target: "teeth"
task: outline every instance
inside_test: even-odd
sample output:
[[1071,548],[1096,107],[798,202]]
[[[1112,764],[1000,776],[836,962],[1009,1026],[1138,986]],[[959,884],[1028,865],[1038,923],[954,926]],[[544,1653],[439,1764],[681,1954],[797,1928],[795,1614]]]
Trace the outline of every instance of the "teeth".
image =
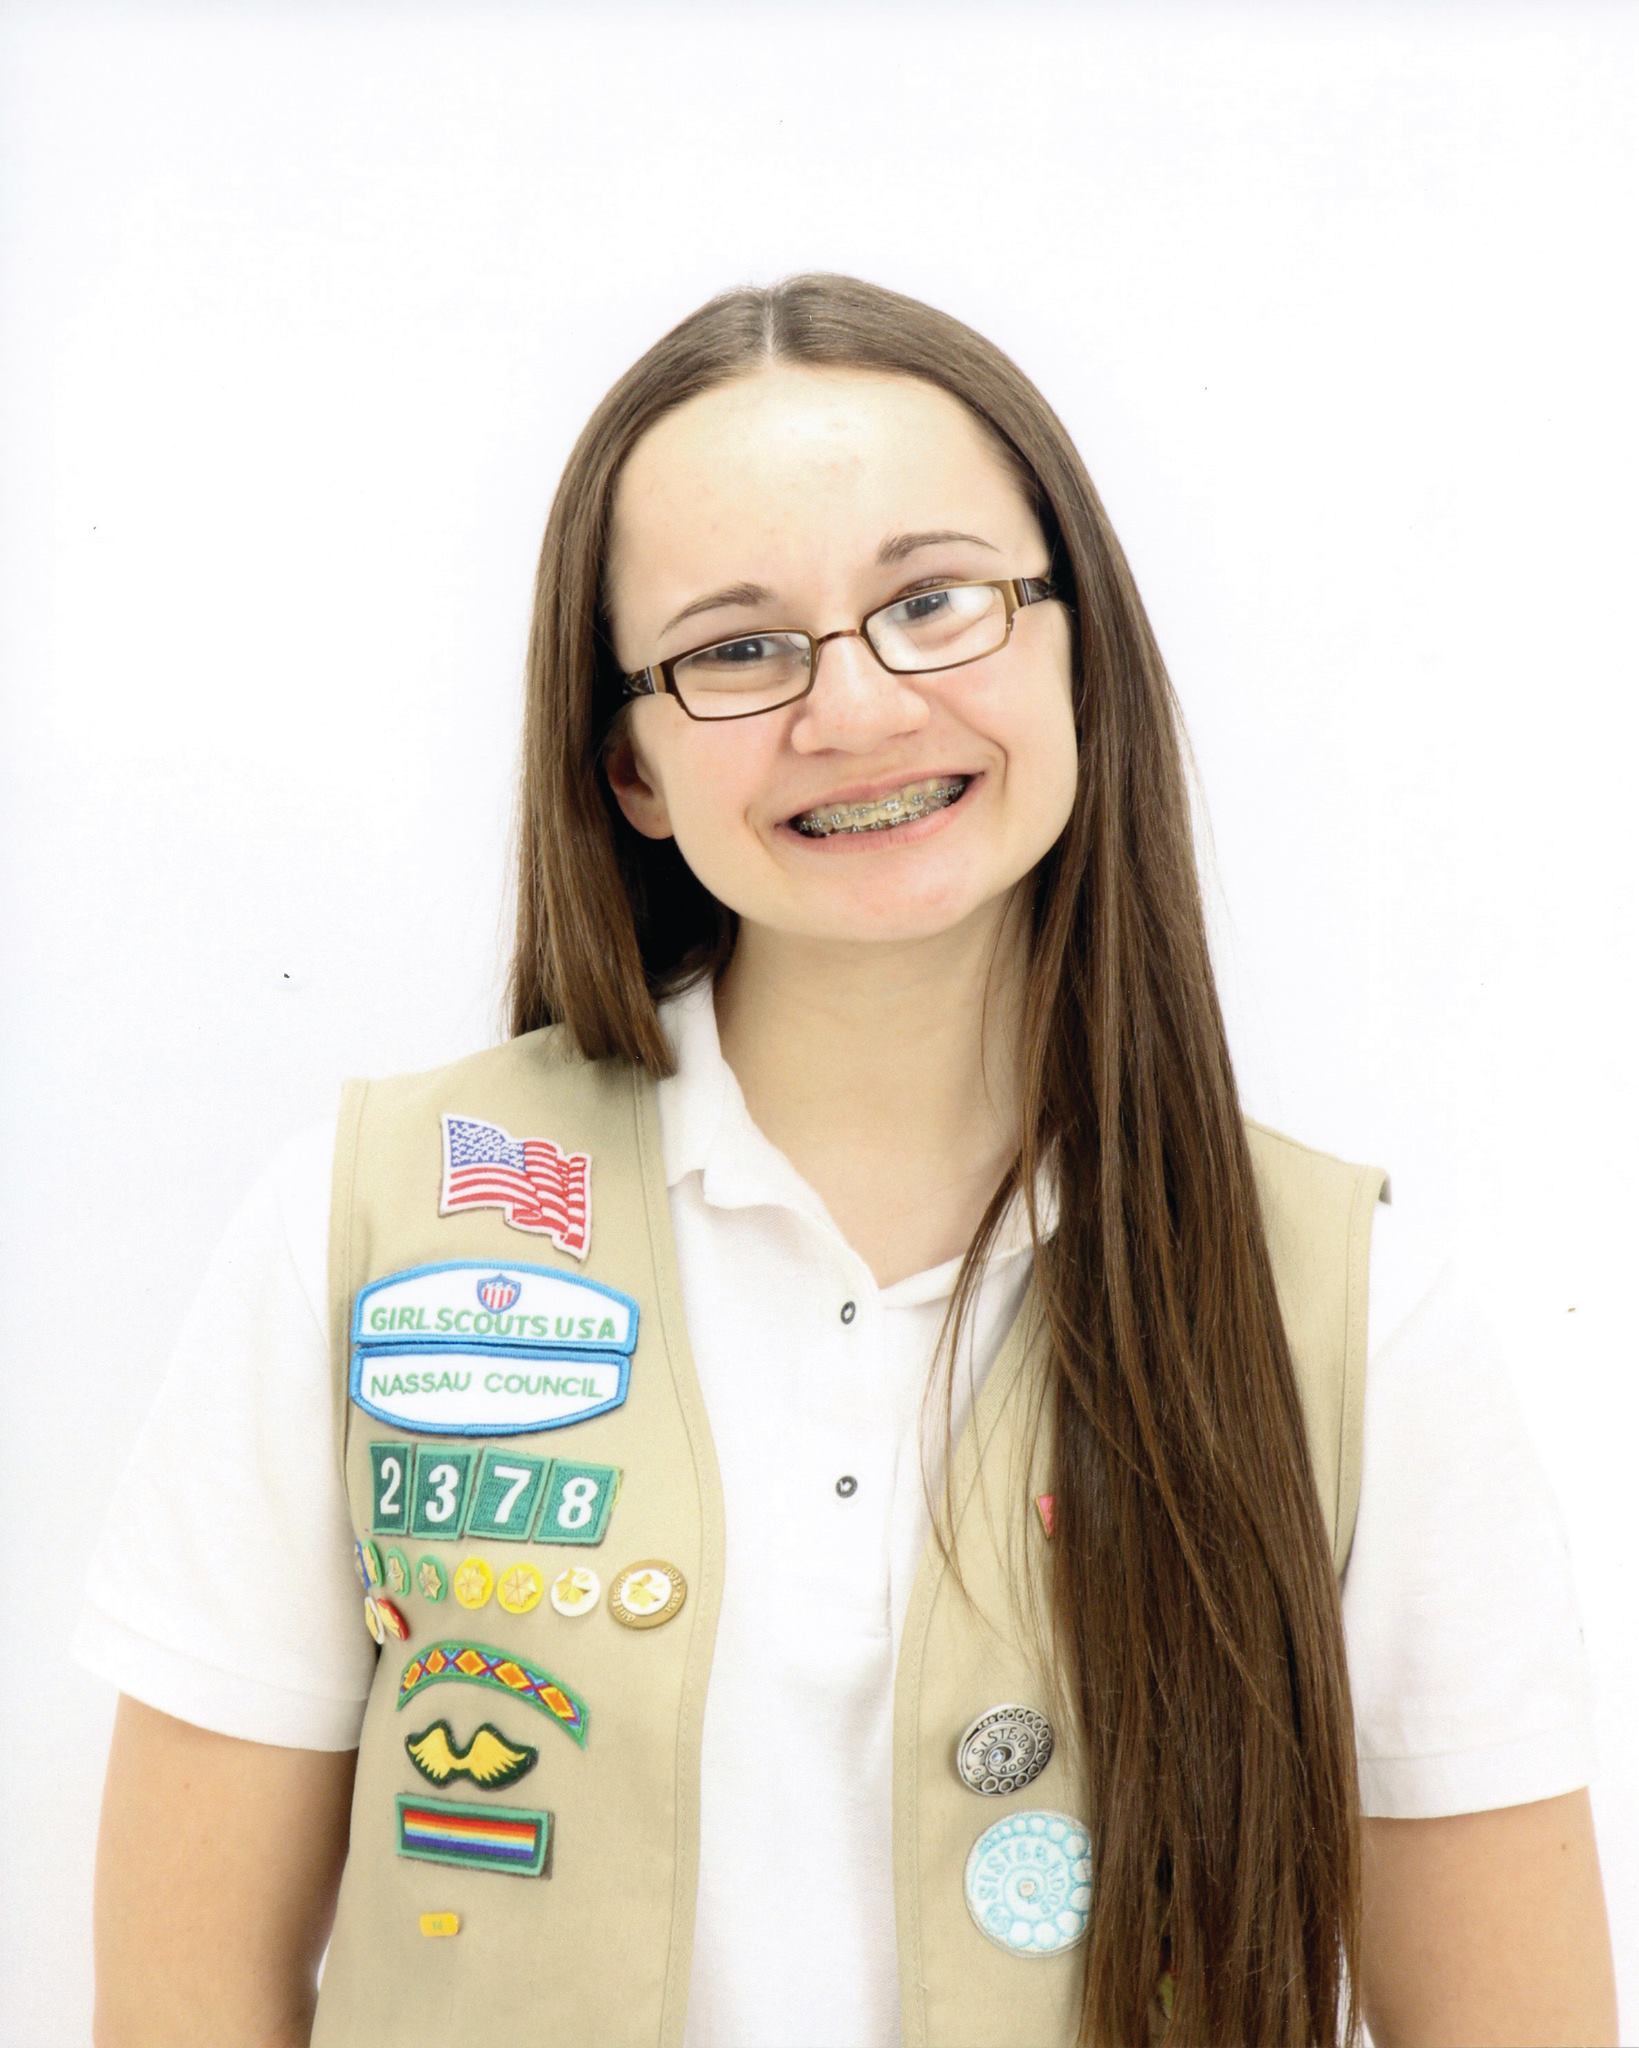
[[952,803],[971,777],[935,778],[912,784],[887,796],[859,804],[829,806],[803,814],[792,821],[794,828],[810,836],[822,836],[835,831],[879,830],[898,823],[908,822]]

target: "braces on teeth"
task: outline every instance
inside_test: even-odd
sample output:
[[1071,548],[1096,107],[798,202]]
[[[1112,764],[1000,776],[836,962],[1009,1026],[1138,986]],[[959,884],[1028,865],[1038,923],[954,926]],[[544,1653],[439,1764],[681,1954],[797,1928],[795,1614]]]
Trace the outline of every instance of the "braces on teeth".
[[[827,836],[840,831],[850,832],[881,831],[901,822],[911,821],[936,809],[949,807],[963,791],[971,778],[951,778],[916,796],[892,796],[876,804],[840,807],[814,812],[793,821],[794,828],[806,836]],[[871,811],[884,814],[874,819],[868,818]]]

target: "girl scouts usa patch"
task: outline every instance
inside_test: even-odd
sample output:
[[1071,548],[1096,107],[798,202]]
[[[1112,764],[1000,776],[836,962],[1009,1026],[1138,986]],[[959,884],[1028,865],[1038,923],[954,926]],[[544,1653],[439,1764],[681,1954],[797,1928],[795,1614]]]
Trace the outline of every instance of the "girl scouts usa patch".
[[640,1316],[637,1301],[620,1290],[552,1267],[459,1261],[413,1268],[375,1280],[358,1291],[353,1319],[350,1397],[367,1415],[411,1432],[485,1435],[538,1432],[581,1421],[619,1406],[625,1400]]

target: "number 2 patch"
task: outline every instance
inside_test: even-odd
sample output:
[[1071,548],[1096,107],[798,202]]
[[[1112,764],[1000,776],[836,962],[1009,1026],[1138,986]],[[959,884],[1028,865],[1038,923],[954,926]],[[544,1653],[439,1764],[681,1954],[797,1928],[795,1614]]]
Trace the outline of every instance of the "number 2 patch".
[[372,1476],[372,1531],[381,1534],[405,1534],[409,1527],[409,1477],[413,1459],[413,1446],[388,1442],[373,1442],[369,1445]]

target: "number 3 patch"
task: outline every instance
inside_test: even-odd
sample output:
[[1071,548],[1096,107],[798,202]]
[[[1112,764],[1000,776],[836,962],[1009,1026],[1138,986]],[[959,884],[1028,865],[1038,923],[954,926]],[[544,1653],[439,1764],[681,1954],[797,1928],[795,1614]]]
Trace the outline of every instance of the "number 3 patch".
[[476,1454],[471,1448],[435,1447],[421,1445],[416,1447],[411,1506],[411,1534],[424,1538],[454,1535],[461,1527],[468,1506]]

